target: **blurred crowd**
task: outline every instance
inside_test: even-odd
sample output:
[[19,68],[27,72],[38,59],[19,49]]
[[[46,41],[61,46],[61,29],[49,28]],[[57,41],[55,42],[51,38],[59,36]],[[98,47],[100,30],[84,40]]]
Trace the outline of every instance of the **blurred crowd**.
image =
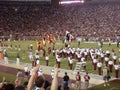
[[19,36],[17,37],[30,36],[43,36],[47,33],[54,33],[56,36],[58,38],[62,36],[64,36],[65,31],[68,30],[74,37],[85,36],[85,37],[88,36],[101,37],[99,36],[108,37],[116,37],[120,35],[120,20],[119,22],[120,14],[120,2],[109,2],[105,3],[87,3],[81,4],[61,5],[57,6],[45,5],[37,5],[33,4],[29,5],[25,4],[11,5],[1,5],[0,8],[0,30],[1,35],[7,36],[11,33],[12,34],[16,34]]

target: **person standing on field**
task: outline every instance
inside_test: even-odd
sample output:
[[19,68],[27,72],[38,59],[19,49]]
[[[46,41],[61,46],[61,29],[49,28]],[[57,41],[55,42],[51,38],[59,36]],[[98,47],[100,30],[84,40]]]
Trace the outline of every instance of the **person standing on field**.
[[80,90],[81,86],[81,77],[78,71],[75,78],[76,78],[76,90]]
[[88,72],[86,72],[85,76],[84,74],[85,86],[85,90],[87,90],[88,86],[89,88],[89,84],[90,76],[88,74]]

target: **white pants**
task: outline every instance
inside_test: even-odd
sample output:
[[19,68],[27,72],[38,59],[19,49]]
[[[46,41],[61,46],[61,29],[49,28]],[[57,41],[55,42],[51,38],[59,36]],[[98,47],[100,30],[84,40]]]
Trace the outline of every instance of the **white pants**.
[[19,65],[20,63],[20,59],[18,58],[16,58],[16,64]]

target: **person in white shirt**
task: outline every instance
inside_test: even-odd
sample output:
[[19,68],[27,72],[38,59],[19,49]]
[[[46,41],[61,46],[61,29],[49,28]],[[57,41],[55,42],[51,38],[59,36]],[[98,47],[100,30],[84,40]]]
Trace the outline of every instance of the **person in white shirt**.
[[20,57],[18,53],[17,52],[16,63],[18,65],[20,65]]
[[29,74],[29,69],[27,64],[24,68],[25,75],[28,76]]
[[85,58],[83,56],[81,59],[81,62],[85,61]]
[[8,64],[8,55],[6,51],[5,50],[4,57],[5,64]]
[[84,53],[85,59],[86,62],[87,60],[88,54],[86,50]]
[[46,62],[46,66],[48,66],[49,60],[49,56],[47,54],[45,58]]
[[58,55],[57,61],[58,67],[59,68],[60,68],[61,60],[60,56]]
[[69,65],[71,71],[73,67],[73,62],[72,55],[69,60],[70,67]]
[[51,70],[51,76],[53,80],[54,77],[54,69]]
[[82,64],[82,69],[83,67],[82,71],[86,71],[86,66],[87,64],[85,60],[81,62]]
[[77,55],[78,62],[82,61],[81,60],[81,56],[82,55],[78,54]]
[[112,74],[113,63],[114,62],[110,59],[108,62],[109,69]]
[[75,51],[74,49],[73,49],[71,50],[72,56],[74,59]]
[[118,78],[119,76],[119,65],[117,63],[114,65],[115,71],[115,77]]
[[36,61],[36,65],[37,67],[40,63],[39,59],[37,59]]
[[107,57],[104,58],[106,66],[108,66],[108,64],[109,58]]
[[37,73],[38,76],[42,76],[43,75],[42,68],[39,68],[38,72]]
[[101,58],[101,62],[104,63],[104,54],[102,53],[100,54]]
[[55,55],[55,50],[52,51],[53,55],[54,57]]
[[102,61],[101,63],[99,59],[99,62],[97,64],[98,70],[98,74],[101,75],[102,74],[101,71],[102,73],[101,67],[102,69]]
[[40,59],[40,57],[38,52],[36,52],[35,55],[35,60]]
[[112,57],[114,61],[114,64],[116,64],[117,58],[116,54],[115,53]]
[[108,50],[106,50],[106,56],[109,57],[110,55],[110,51]]
[[96,70],[97,66],[98,59],[96,58],[94,58],[93,61],[94,66],[94,70]]

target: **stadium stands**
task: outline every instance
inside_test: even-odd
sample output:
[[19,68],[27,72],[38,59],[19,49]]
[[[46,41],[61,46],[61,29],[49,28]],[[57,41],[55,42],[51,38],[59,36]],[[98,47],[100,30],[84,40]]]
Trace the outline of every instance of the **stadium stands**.
[[119,2],[109,2],[107,3],[88,3],[82,4],[62,5],[58,6],[44,5],[37,5],[33,4],[29,5],[23,3],[21,6],[21,4],[16,6],[17,5],[0,5],[0,13],[1,11],[0,20],[0,25],[1,31],[3,31],[4,36],[8,36],[11,33],[19,33],[18,35],[19,37],[24,36],[41,36],[48,32],[58,34],[56,35],[63,36],[65,30],[69,30],[75,37],[82,36],[92,36],[97,37],[101,36],[106,37],[112,37],[119,36],[120,34],[120,28],[119,23],[120,23],[119,19],[120,17],[119,13],[120,6]]

